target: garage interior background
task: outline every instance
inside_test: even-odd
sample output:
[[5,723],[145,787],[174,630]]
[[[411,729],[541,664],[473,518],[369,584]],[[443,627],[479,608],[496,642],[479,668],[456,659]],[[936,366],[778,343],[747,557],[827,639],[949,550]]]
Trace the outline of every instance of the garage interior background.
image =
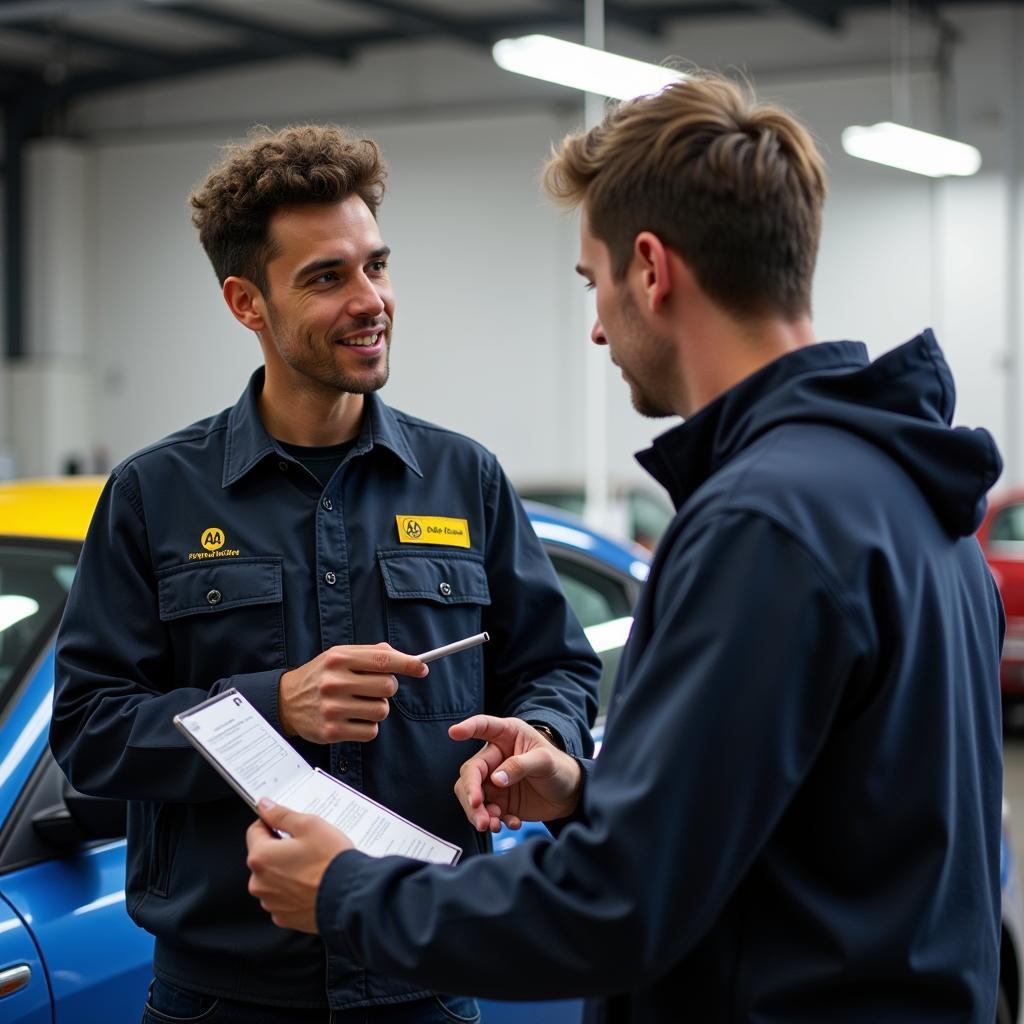
[[[577,224],[542,199],[537,176],[552,141],[583,124],[583,94],[511,75],[493,64],[489,45],[498,38],[540,31],[580,41],[583,3],[564,0],[5,0],[0,3],[0,92],[4,124],[4,356],[0,363],[0,477],[59,473],[72,458],[85,470],[103,469],[160,435],[234,402],[261,356],[255,339],[231,320],[189,221],[185,198],[229,138],[242,137],[251,125],[331,119],[377,138],[392,168],[381,216],[398,297],[389,403],[472,435],[494,449],[519,485],[583,480],[585,451],[584,387],[590,323],[576,264]],[[809,124],[828,159],[831,191],[816,282],[815,322],[819,338],[861,338],[876,355],[931,325],[950,358],[959,386],[957,421],[991,428],[1007,457],[1003,485],[1024,476],[1023,351],[1024,3],[913,2],[906,63],[889,0],[733,0],[674,2],[606,0],[607,49],[654,62],[670,55],[751,78],[761,95],[785,104]],[[914,127],[948,133],[981,149],[984,164],[978,176],[934,180],[852,159],[839,146],[843,127],[892,119],[894,90],[908,68]],[[669,424],[636,416],[616,370],[606,363],[609,477],[614,485],[644,479],[631,454]]]

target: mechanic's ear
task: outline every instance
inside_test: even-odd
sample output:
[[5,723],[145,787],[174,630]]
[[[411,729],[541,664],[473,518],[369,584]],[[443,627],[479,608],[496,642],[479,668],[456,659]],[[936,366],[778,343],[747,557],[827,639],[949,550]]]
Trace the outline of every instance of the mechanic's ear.
[[236,276],[230,276],[224,281],[222,292],[225,301],[233,316],[245,327],[255,332],[263,331],[266,325],[265,316],[265,302],[259,288],[248,279]]

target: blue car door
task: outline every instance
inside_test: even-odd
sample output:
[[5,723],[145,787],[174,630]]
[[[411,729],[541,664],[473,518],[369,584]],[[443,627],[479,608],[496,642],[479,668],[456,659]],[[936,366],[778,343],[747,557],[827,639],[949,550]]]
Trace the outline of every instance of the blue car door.
[[52,1024],[52,1009],[48,983],[36,947],[28,930],[21,919],[0,896],[0,1019],[9,1024]]

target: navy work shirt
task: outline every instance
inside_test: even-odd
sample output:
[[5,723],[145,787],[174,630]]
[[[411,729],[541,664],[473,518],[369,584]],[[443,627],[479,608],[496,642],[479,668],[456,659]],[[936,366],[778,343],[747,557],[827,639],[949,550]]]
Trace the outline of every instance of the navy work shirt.
[[257,413],[261,368],[236,406],[174,434],[118,465],[107,484],[92,522],[60,632],[51,746],[72,784],[84,792],[129,800],[127,907],[134,920],[156,936],[155,971],[166,980],[223,996],[279,1004],[352,1006],[414,998],[424,991],[363,969],[343,956],[326,960],[320,939],[276,928],[248,892],[244,834],[253,814],[177,732],[171,718],[211,695],[236,686],[276,727],[279,678],[334,645],[388,643],[415,654],[487,629],[491,643],[434,663],[427,679],[403,679],[375,741],[319,747],[295,740],[303,755],[399,813],[473,853],[489,850],[489,839],[470,826],[451,789],[473,747],[449,740],[448,725],[476,712],[519,717],[550,726],[572,754],[588,754],[600,668],[516,496],[493,455],[465,437],[391,410],[374,394],[367,395],[361,433],[325,486],[268,435]]

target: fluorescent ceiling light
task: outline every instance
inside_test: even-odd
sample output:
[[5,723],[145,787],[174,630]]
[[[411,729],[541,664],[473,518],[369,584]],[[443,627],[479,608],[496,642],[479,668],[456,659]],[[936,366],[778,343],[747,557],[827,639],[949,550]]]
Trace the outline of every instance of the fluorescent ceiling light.
[[522,37],[499,40],[492,48],[493,59],[504,70],[616,99],[627,99],[659,92],[668,85],[686,78],[681,72],[544,35],[531,35]]
[[842,133],[842,146],[849,155],[932,177],[943,177],[949,175],[969,176],[975,174],[981,166],[981,154],[975,147],[943,137],[890,122],[882,122],[871,126],[849,126]]

